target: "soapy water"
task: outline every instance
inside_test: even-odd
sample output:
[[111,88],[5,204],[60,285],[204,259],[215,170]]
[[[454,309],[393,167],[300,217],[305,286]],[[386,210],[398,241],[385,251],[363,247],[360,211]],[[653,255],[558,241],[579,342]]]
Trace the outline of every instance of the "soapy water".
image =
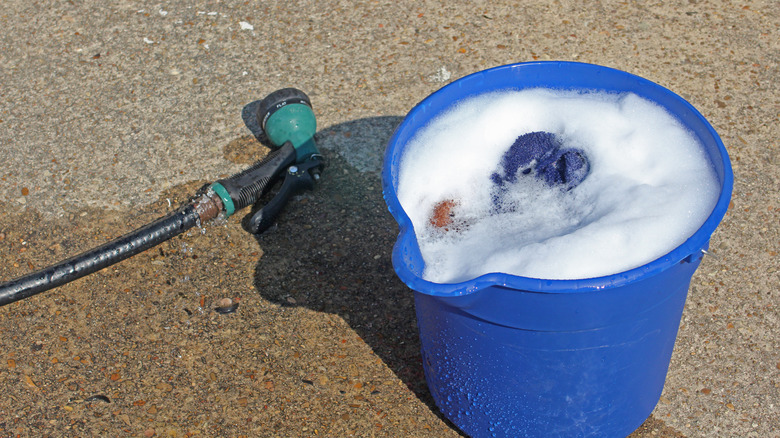
[[[713,168],[697,139],[663,108],[632,93],[530,89],[485,94],[462,101],[421,129],[405,148],[399,171],[398,198],[413,224],[425,264],[424,279],[441,283],[462,282],[486,273],[498,272],[543,279],[577,279],[610,275],[638,267],[668,253],[692,235],[704,222],[717,202],[719,184]],[[583,152],[589,163],[589,174],[575,187],[559,187],[548,183],[524,169],[518,169],[517,178],[506,178],[501,187],[501,208],[497,208],[495,173],[500,171],[503,156],[519,136],[534,132],[550,132],[567,147]]]

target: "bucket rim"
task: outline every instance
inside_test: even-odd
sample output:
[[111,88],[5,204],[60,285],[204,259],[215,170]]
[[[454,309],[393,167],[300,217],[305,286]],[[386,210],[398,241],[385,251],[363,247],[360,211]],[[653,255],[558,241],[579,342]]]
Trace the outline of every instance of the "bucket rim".
[[[707,249],[710,238],[728,210],[733,188],[733,173],[727,151],[717,132],[700,112],[683,98],[670,90],[649,80],[621,70],[595,64],[567,61],[535,61],[503,65],[473,73],[453,81],[429,95],[413,107],[396,129],[388,143],[385,153],[382,173],[383,195],[389,210],[399,226],[399,234],[393,250],[392,261],[397,275],[407,286],[418,292],[434,296],[454,297],[472,294],[489,287],[501,287],[537,293],[583,293],[620,287],[661,273],[675,264],[701,259],[702,251]],[[409,256],[424,263],[415,235],[413,223],[398,201],[395,181],[389,164],[398,152],[400,138],[404,127],[423,113],[430,102],[459,90],[465,82],[487,75],[510,75],[522,70],[565,69],[573,71],[621,76],[634,82],[646,92],[641,94],[634,89],[626,89],[621,91],[633,92],[662,106],[679,120],[680,115],[672,111],[665,105],[645,95],[648,90],[672,100],[696,119],[715,143],[719,156],[709,158],[722,169],[720,192],[715,206],[703,224],[689,238],[666,254],[641,266],[617,273],[598,277],[579,279],[543,279],[496,272],[487,273],[465,281],[454,283],[439,283],[428,281],[410,270],[404,258],[404,248],[411,248]],[[513,89],[535,88],[541,85],[525,86],[519,83]],[[474,94],[462,93],[459,98],[450,102],[450,104]],[[483,89],[485,93],[507,88]],[[572,89],[584,89],[573,85]]]

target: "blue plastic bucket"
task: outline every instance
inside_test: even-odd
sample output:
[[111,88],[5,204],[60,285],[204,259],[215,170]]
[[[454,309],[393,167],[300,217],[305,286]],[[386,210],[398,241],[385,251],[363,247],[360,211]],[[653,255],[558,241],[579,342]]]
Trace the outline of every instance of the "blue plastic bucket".
[[[447,418],[472,437],[573,436],[624,437],[643,424],[658,402],[666,376],[691,277],[698,266],[710,238],[728,208],[734,178],[726,151],[716,131],[694,107],[672,92],[652,82],[624,72],[595,65],[566,62],[535,62],[502,66],[467,76],[440,89],[412,109],[393,135],[386,150],[383,172],[383,193],[389,209],[401,228],[393,253],[393,264],[399,278],[414,290],[425,377],[436,404]],[[399,165],[407,143],[426,123],[458,101],[477,94],[504,89],[533,88],[606,90],[614,92],[629,91],[663,106],[699,138],[721,183],[720,199],[704,224],[687,240],[666,255],[640,267],[614,275],[578,280],[543,280],[492,272],[458,284],[433,283],[422,278],[425,263],[420,252],[412,223],[397,199]]]

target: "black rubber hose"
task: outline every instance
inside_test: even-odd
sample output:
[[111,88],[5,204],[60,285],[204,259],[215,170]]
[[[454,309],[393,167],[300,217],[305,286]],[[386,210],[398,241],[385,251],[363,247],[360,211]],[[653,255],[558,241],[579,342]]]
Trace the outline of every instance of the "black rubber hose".
[[155,246],[176,236],[197,225],[200,217],[194,204],[188,204],[180,209],[145,226],[101,246],[54,265],[0,285],[0,306],[8,304],[31,296],[67,283],[100,270]]

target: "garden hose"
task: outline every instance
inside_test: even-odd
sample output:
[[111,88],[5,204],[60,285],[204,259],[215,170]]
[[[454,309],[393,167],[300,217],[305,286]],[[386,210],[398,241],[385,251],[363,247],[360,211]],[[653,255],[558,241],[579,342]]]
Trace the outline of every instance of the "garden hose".
[[309,98],[300,90],[289,88],[273,92],[259,103],[257,117],[261,129],[260,140],[274,149],[266,157],[240,173],[211,184],[192,200],[177,210],[145,226],[101,246],[14,280],[0,284],[0,307],[70,282],[105,268],[155,246],[221,215],[226,218],[238,211],[257,202],[282,178],[281,188],[267,204],[246,216],[242,224],[251,234],[260,234],[273,224],[275,218],[290,198],[302,190],[312,188],[324,167],[324,162],[317,149],[314,139],[316,122]]

